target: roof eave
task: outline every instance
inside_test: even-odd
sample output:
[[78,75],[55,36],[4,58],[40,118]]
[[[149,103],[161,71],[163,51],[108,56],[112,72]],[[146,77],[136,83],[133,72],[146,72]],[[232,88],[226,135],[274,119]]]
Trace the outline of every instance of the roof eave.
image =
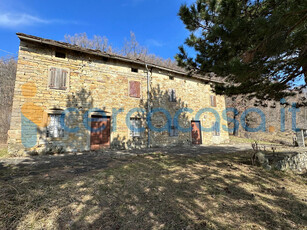
[[[16,34],[20,40],[26,40],[39,43],[62,48],[76,51],[89,54],[108,58],[134,64],[143,65],[147,64],[148,67],[153,68],[160,70],[182,75],[187,76],[189,76],[189,73],[187,72],[180,71],[161,66],[150,63],[146,63],[141,61],[135,60],[128,58],[101,52],[102,51],[96,50],[88,49],[62,42],[59,42],[54,40],[46,39],[22,33],[16,33]],[[193,75],[190,77],[206,81],[211,82],[222,84],[224,83],[221,81],[205,78],[207,77],[201,77]]]

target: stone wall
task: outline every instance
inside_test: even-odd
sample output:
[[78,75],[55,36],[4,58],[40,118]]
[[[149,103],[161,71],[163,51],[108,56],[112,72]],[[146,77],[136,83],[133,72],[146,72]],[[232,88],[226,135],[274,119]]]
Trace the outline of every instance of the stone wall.
[[289,169],[298,172],[305,172],[307,169],[307,153],[298,153],[293,155],[287,156],[282,160],[278,161],[276,165],[275,166],[276,169],[284,171]]
[[[147,96],[147,82],[145,66],[134,65],[130,63],[117,61],[70,50],[61,50],[55,47],[22,40],[20,45],[11,126],[9,133],[9,151],[13,154],[22,154],[27,151],[37,150],[42,151],[50,146],[61,146],[67,151],[79,151],[90,150],[90,131],[83,126],[84,114],[91,109],[98,108],[106,111],[106,115],[111,117],[112,122],[111,141],[111,146],[122,148],[135,147],[144,147],[147,143],[147,128],[140,138],[131,138],[126,123],[127,113],[134,108],[142,108],[146,111],[148,101]],[[173,75],[170,79],[170,73],[153,69],[151,76],[151,97],[150,104],[153,109],[159,107],[166,109],[173,117],[178,109],[187,108],[193,109],[192,113],[187,112],[182,114],[179,122],[182,126],[189,127],[197,112],[201,109],[210,106],[210,95],[214,95],[209,84],[204,81],[181,75]],[[46,126],[48,122],[48,113],[60,112],[71,107],[78,109],[78,113],[74,112],[69,113],[69,119],[64,120],[68,127],[78,127],[79,131],[75,133],[65,133],[64,138],[54,139],[46,138]],[[161,146],[191,143],[191,133],[181,133],[176,137],[170,137],[168,131],[150,132],[152,146]],[[66,90],[56,90],[48,88],[48,74],[50,67],[63,68],[69,71],[68,87]],[[212,132],[202,132],[202,144],[210,144],[228,142],[228,133],[222,129],[219,136],[213,136]],[[141,85],[140,98],[133,98],[129,96],[129,81],[139,81]],[[155,127],[162,127],[166,121],[165,115],[156,112],[152,118],[152,122]],[[210,128],[215,118],[211,113],[204,113],[201,117],[202,126]],[[223,96],[217,96],[217,105],[216,109],[221,117],[225,106],[225,100]],[[177,102],[169,102],[168,89],[176,89]],[[55,51],[66,52],[66,59],[55,57]],[[130,116],[139,116],[144,120],[145,114],[140,114],[136,112]],[[132,72],[131,67],[139,69],[138,73]],[[228,126],[224,119],[220,125]],[[30,140],[28,144],[24,145],[24,140]],[[33,133],[33,126],[38,127]]]

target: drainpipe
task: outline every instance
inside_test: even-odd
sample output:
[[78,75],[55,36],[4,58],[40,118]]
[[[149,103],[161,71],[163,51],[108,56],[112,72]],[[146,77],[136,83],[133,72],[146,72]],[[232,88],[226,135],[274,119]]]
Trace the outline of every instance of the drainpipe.
[[[150,79],[149,70],[147,65],[145,62],[145,66],[147,71],[147,115],[146,119],[148,120],[148,117],[151,111],[150,108]],[[149,126],[148,128],[148,134],[147,147],[150,148],[150,131]],[[148,122],[147,125],[148,126]]]

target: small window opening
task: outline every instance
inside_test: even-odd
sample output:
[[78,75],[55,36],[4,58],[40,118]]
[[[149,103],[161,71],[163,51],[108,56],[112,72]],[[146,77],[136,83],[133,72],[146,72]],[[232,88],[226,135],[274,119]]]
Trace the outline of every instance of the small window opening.
[[169,93],[168,91],[169,95],[169,101],[172,102],[176,102],[176,93],[175,89],[169,89]]
[[177,127],[174,125],[174,121],[173,120],[169,128],[169,136],[174,137],[178,136],[179,134]]
[[140,137],[141,135],[141,133],[142,123],[140,118],[132,118],[131,116],[130,121],[130,136],[133,137]]
[[169,76],[169,80],[174,80],[174,77],[173,76]]
[[102,57],[102,59],[104,62],[108,62],[109,60],[109,58],[107,57]]
[[61,124],[61,114],[48,114],[49,124],[47,127],[46,132],[46,137],[55,138],[65,137],[64,136],[64,128]]
[[66,54],[65,53],[56,51],[55,53],[55,57],[62,58],[66,58]]
[[138,69],[136,68],[131,68],[131,72],[133,72],[138,73]]

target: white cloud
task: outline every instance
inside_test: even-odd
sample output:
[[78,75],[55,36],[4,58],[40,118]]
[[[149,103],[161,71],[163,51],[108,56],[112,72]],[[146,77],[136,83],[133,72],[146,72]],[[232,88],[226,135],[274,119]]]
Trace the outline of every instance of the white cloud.
[[160,47],[164,46],[164,44],[154,39],[150,39],[146,40],[146,45],[151,46]]
[[73,21],[68,21],[56,19],[52,19],[50,20],[44,19],[27,14],[23,13],[0,13],[0,27],[15,28],[15,27],[24,26],[30,26],[40,24],[56,24],[54,23],[61,24],[78,24],[77,22]]
[[47,24],[52,22],[47,20],[46,20],[33,16],[26,14],[20,14],[4,13],[0,13],[0,26],[3,27],[14,27],[27,25],[42,24]]

